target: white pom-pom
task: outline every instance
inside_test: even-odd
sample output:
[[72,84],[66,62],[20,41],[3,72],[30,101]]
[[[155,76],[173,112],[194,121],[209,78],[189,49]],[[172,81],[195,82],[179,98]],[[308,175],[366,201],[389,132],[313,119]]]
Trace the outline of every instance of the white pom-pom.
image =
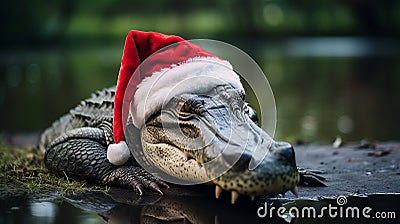
[[108,146],[107,153],[107,158],[109,161],[111,163],[115,165],[122,165],[129,159],[130,155],[130,151],[125,141],[121,141],[120,143],[116,144],[111,144]]

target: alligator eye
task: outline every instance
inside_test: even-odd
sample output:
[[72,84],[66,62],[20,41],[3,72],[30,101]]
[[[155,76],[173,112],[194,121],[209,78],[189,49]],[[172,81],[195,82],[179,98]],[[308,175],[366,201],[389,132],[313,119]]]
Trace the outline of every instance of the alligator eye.
[[245,104],[243,109],[245,114],[249,114],[249,108],[247,104]]
[[246,100],[245,99],[246,96],[244,91],[239,91],[239,95],[242,100]]
[[180,109],[181,112],[188,113],[192,113],[199,114],[199,115],[203,114],[205,109],[204,106],[204,102],[203,100],[195,99],[191,98],[184,103],[183,104]]
[[259,124],[259,121],[258,116],[255,110],[247,103],[245,103],[245,106],[244,110],[245,112],[253,122],[257,125]]
[[185,102],[185,104],[184,102],[182,106],[181,104],[180,111],[180,112],[189,113],[193,112],[192,111],[190,103],[189,105],[188,102]]

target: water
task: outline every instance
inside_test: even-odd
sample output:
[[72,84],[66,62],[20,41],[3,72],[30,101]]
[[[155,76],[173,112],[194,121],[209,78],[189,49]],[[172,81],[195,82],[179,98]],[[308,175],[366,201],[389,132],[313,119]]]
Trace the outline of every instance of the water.
[[[274,92],[276,100],[278,117],[276,138],[292,142],[298,141],[329,143],[339,135],[345,140],[400,140],[398,128],[400,109],[398,102],[400,95],[400,71],[398,43],[385,40],[374,40],[363,38],[296,38],[279,41],[260,41],[253,43],[236,44],[255,58],[266,74]],[[5,52],[0,52],[0,132],[35,132],[45,129],[49,124],[96,90],[115,85],[122,51],[122,44],[115,46],[82,47],[63,49],[36,49]],[[250,96],[249,101],[255,102]]]
[[[54,196],[21,196],[2,199],[0,215],[0,221],[5,224],[12,223],[42,223],[46,224],[67,223],[166,223],[293,223],[335,223],[342,221],[349,223],[396,223],[399,219],[399,207],[396,202],[400,199],[399,195],[371,195],[367,197],[348,197],[339,205],[337,199],[306,200],[302,199],[295,202],[284,198],[271,200],[259,199],[253,203],[246,197],[241,198],[237,204],[230,206],[228,196],[223,194],[219,200],[213,199],[212,195],[188,194],[184,191],[180,195],[166,196],[159,198],[154,195],[146,196],[140,199],[126,191],[110,196],[96,193],[81,195],[68,195],[64,197]],[[290,219],[289,210],[294,214],[298,211],[299,217]]]
[[53,197],[40,196],[41,198],[30,196],[21,196],[17,197],[9,197],[2,200],[0,216],[0,223],[8,224],[9,223],[38,223],[47,224],[58,223],[62,224],[73,223],[104,223],[101,217],[93,211],[91,212],[80,209],[61,199]]
[[[310,142],[332,142],[337,135],[346,140],[357,140],[361,139],[376,140],[398,140],[400,136],[397,132],[398,128],[400,109],[398,102],[400,98],[400,89],[399,68],[396,64],[399,58],[374,58],[366,57],[344,58],[340,57],[330,58],[290,58],[270,65],[271,77],[276,76],[281,72],[282,79],[276,81],[274,90],[277,103],[278,120],[277,125],[278,136],[289,140],[300,139]],[[270,82],[275,82],[273,77]],[[266,68],[268,74],[268,64]]]

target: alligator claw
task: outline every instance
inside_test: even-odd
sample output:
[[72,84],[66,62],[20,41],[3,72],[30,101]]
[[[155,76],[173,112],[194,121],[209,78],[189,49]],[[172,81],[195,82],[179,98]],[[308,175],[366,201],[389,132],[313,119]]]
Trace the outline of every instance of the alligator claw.
[[157,184],[163,188],[169,189],[169,185],[167,184],[163,181],[159,180],[158,182],[157,180]]
[[159,187],[158,184],[157,184],[154,182],[152,182],[149,186],[150,189],[160,194],[161,195],[163,195],[163,193]]
[[[317,174],[326,174],[326,171],[318,170],[306,170],[302,168],[299,169],[301,170],[305,170],[302,172]],[[322,178],[325,179],[325,177]]]
[[327,187],[327,185],[323,182],[321,182],[326,180],[326,178],[324,176],[320,175],[325,173],[324,171],[316,170],[307,170],[303,168],[298,168],[298,171],[300,175],[300,178],[299,185],[305,186],[320,187]]
[[143,185],[139,184],[138,184],[134,186],[134,190],[141,196],[142,196],[144,192],[144,188]]
[[155,177],[140,167],[130,166],[123,166],[117,168],[110,173],[103,181],[104,184],[108,184],[121,187],[127,187],[132,189],[136,191],[139,195],[143,195],[146,189],[148,189],[163,195],[163,193],[160,188],[167,188],[169,187],[166,183]]

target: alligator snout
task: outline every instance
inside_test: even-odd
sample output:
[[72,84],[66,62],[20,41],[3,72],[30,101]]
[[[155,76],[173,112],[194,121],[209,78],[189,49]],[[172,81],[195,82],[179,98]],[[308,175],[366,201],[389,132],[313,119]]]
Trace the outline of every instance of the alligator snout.
[[277,160],[282,160],[287,162],[287,163],[291,165],[296,166],[295,157],[295,153],[293,148],[292,145],[286,142],[276,142],[275,140],[271,146],[271,152],[273,153]]
[[[254,169],[257,164],[251,164],[250,161],[260,161],[264,159],[268,155],[264,154],[260,154],[258,155],[253,152],[253,150],[244,151],[234,150],[226,150],[221,153],[222,159],[225,163],[230,165],[233,172],[241,172],[247,169]],[[263,152],[266,153],[271,154],[270,157],[274,157],[272,159],[277,161],[281,161],[289,165],[296,166],[295,157],[295,153],[292,145],[286,142],[282,142],[272,141],[272,142],[268,150],[266,146],[260,146],[264,147]],[[259,162],[260,165],[263,162]]]
[[[297,197],[297,190],[296,186],[299,180],[299,175],[297,169],[295,158],[295,153],[293,148],[289,143],[283,142],[277,142],[272,140],[270,144],[260,145],[258,149],[250,147],[245,149],[241,154],[227,150],[221,153],[221,164],[227,164],[231,167],[220,176],[211,181],[217,185],[216,192],[217,198],[223,189],[232,193],[232,203],[236,200],[238,196],[242,194],[251,196],[283,194],[287,191],[292,191]],[[206,171],[212,172],[216,168]]]
[[222,153],[222,158],[227,164],[231,165],[231,170],[235,172],[242,172],[249,168],[249,165],[252,158],[252,155],[246,152],[244,153],[233,154],[231,153]]

